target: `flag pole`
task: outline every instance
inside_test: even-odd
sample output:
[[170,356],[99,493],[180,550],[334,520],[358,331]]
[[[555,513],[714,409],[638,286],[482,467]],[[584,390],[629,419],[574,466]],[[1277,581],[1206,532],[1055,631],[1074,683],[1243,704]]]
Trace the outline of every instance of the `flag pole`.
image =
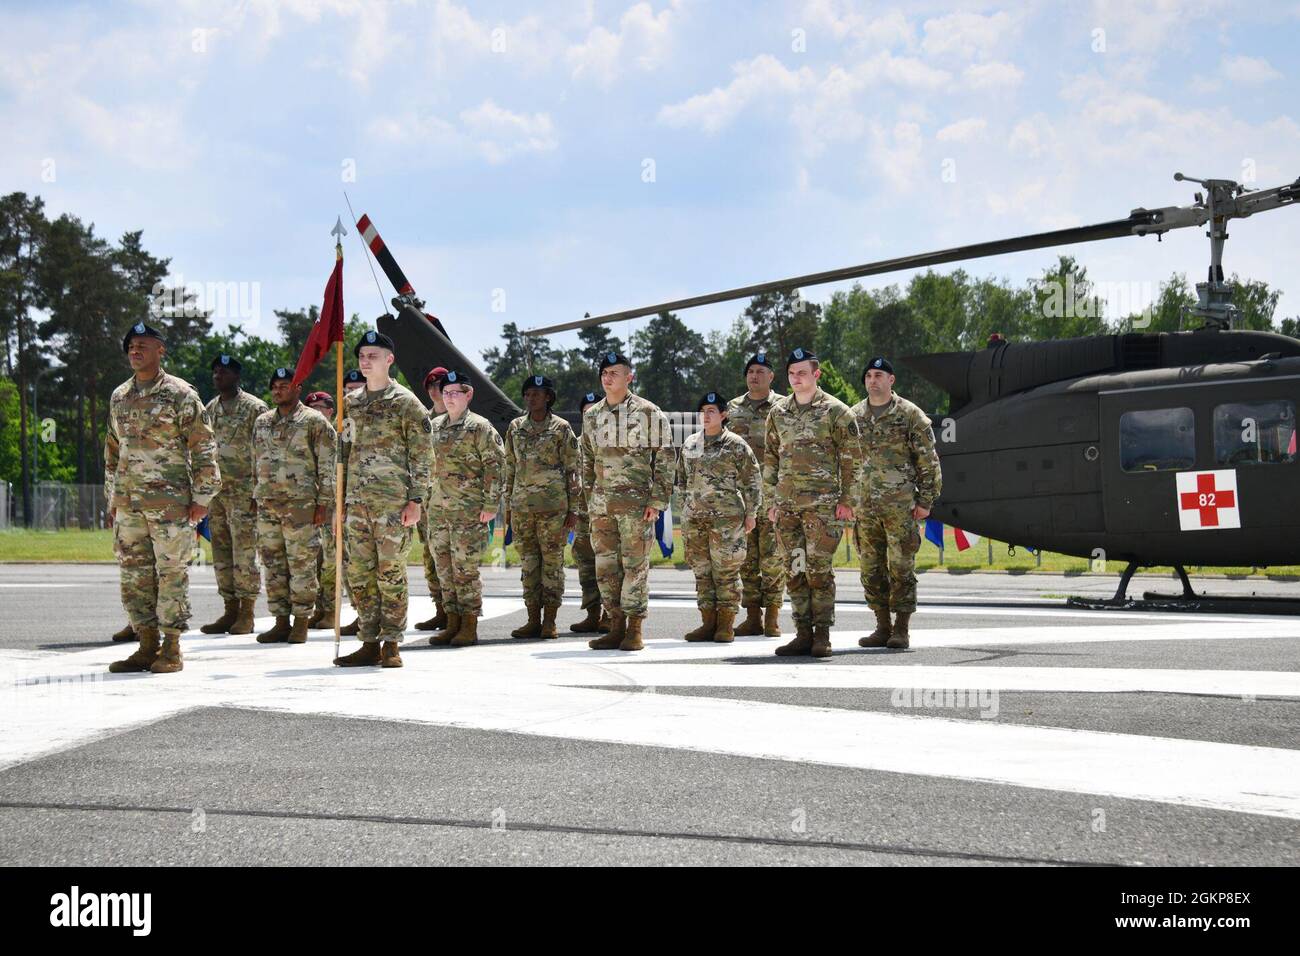
[[[341,636],[340,629],[343,563],[343,537],[342,533],[344,490],[344,468],[342,452],[343,412],[343,366],[344,360],[343,341],[336,341],[336,416],[335,513],[332,531],[335,539],[334,614],[335,657],[339,657]],[[340,235],[336,239],[336,263],[341,262],[343,255]]]

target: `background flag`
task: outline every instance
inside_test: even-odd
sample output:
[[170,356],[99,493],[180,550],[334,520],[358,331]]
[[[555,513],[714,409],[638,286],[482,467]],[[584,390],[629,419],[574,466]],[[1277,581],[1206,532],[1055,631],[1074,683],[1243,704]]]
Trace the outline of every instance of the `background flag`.
[[344,318],[342,276],[342,255],[340,249],[336,258],[336,264],[327,283],[321,312],[309,335],[297,364],[293,380],[293,385],[300,385],[311,373],[327,352],[331,344],[344,341]]
[[943,525],[939,520],[932,518],[925,518],[925,538],[930,541],[941,550],[944,548]]
[[673,523],[671,509],[671,503],[667,508],[659,514],[655,524],[656,539],[664,557],[671,557],[674,549],[673,538]]

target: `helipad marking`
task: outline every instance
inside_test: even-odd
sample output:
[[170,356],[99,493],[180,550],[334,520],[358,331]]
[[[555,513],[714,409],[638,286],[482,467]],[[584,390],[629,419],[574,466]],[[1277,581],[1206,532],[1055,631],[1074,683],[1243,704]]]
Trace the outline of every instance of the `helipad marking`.
[[[693,645],[652,635],[644,654],[594,653],[578,642],[501,642],[463,649],[421,648],[414,632],[403,671],[333,668],[333,636],[320,632],[305,646],[257,645],[251,636],[185,638],[186,669],[175,675],[106,675],[102,668],[125,651],[120,644],[74,653],[0,652],[0,766],[8,766],[195,707],[226,706],[509,731],[545,736],[694,750],[1112,796],[1300,819],[1300,753],[1295,750],[922,716],[647,693],[656,681],[742,687],[789,677],[770,686],[861,686],[874,679],[881,687],[976,680],[999,687],[1032,686],[1186,690],[1192,687],[1293,696],[1294,675],[1254,672],[1044,668],[932,667],[879,664],[728,665],[725,659],[770,655],[776,640],[753,638],[726,645]],[[1119,623],[1085,628],[996,628],[913,630],[914,647],[1135,639],[1134,628]],[[1192,621],[1162,622],[1139,629],[1142,640],[1220,640],[1226,636]],[[1256,617],[1240,637],[1295,637],[1295,625]],[[519,599],[488,598],[483,612],[489,618],[523,609]],[[427,599],[414,599],[410,619],[418,620],[432,609]],[[860,632],[835,632],[835,646],[847,649]]]

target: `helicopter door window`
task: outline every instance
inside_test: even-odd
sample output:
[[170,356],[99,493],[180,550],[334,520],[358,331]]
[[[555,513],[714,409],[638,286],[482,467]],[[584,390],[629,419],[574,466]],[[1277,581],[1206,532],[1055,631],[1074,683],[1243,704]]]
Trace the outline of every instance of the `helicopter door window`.
[[1216,407],[1214,413],[1214,430],[1216,462],[1222,465],[1245,465],[1287,463],[1295,460],[1295,407],[1293,401],[1276,400],[1263,402],[1222,404]]
[[1168,408],[1126,412],[1120,416],[1120,449],[1121,465],[1124,471],[1135,472],[1187,469],[1195,464],[1195,443],[1194,414],[1190,408]]

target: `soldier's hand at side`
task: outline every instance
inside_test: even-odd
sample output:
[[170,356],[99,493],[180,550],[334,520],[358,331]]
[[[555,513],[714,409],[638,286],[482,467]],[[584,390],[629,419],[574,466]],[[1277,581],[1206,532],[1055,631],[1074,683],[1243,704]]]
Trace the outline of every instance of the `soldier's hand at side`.
[[754,530],[757,522],[755,516],[750,516],[745,519],[744,526],[745,533],[748,534]]
[[401,515],[401,523],[403,527],[412,527],[418,523],[421,513],[421,506],[418,502],[408,501],[402,510]]
[[497,512],[493,511],[484,510],[479,512],[479,522],[485,524],[492,520],[495,516]]
[[327,510],[325,505],[317,505],[314,511],[313,518],[313,525],[319,527],[325,524],[327,516]]
[[191,524],[199,524],[208,513],[207,507],[192,503],[188,509],[188,516]]
[[567,532],[576,529],[577,515],[573,512],[567,512],[563,525],[563,529]]
[[108,509],[105,514],[105,525],[106,529],[113,529],[115,518],[115,511],[112,509]]
[[643,515],[643,520],[647,523],[652,523],[656,521],[659,515],[659,510],[647,505]]
[[778,510],[776,506],[773,506],[768,509],[768,520],[774,524],[778,521]]
[[838,504],[835,511],[836,519],[843,521],[854,520],[854,509],[850,506],[842,504]]
[[931,513],[930,509],[922,507],[918,505],[912,509],[912,516],[917,520],[922,520],[928,517]]

